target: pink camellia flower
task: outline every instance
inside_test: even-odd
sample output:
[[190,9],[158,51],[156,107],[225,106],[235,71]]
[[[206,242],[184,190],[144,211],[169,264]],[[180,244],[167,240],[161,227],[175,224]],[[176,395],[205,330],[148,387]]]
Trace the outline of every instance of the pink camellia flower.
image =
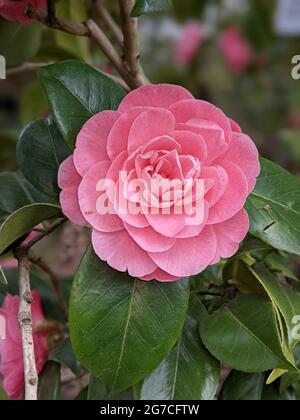
[[230,70],[236,72],[240,72],[245,70],[251,63],[253,57],[251,47],[239,28],[235,26],[232,26],[220,36],[219,45],[223,53],[226,62]]
[[47,0],[0,0],[0,16],[10,21],[18,21],[22,24],[28,24],[32,23],[32,20],[26,16],[24,12],[27,5],[30,4],[33,8],[45,9],[47,6]]
[[[74,154],[61,164],[59,171],[59,184],[62,190],[60,197],[63,213],[75,223],[92,227],[92,243],[96,254],[114,268],[144,280],[174,281],[182,277],[198,274],[208,266],[234,254],[247,233],[249,226],[248,217],[243,207],[248,196],[254,187],[260,168],[257,149],[251,139],[219,109],[210,103],[196,99],[182,87],[162,84],[144,86],[132,92],[121,102],[118,111],[104,111],[94,116],[84,125],[77,138]],[[200,220],[192,218],[193,212],[183,210],[181,201],[184,181],[187,185],[188,199],[201,214]],[[167,195],[163,189],[165,181],[175,181],[174,189]],[[130,181],[139,180],[139,188],[132,189],[129,182],[124,181],[125,173]],[[158,181],[161,186],[160,192],[150,187]],[[105,213],[102,209],[103,205],[111,210]],[[197,189],[198,185],[203,185],[203,190]]]
[[[4,378],[3,386],[10,400],[19,400],[23,398],[24,392],[24,376],[22,342],[20,329],[18,323],[18,314],[20,298],[16,296],[7,295],[4,301],[2,308],[0,308],[0,317],[5,320],[5,329],[5,335],[1,334],[0,345],[0,372]],[[47,333],[34,333],[34,342],[37,371],[41,372],[46,362],[49,350],[47,341],[48,337]],[[33,330],[37,327],[39,323],[45,319],[42,310],[39,292],[33,291],[32,293],[33,299],[32,310]]]
[[200,47],[201,47],[204,40],[204,31],[202,26],[197,22],[190,22],[184,27],[181,35],[176,45],[176,60],[179,64],[186,65],[190,64],[194,59],[199,51]]

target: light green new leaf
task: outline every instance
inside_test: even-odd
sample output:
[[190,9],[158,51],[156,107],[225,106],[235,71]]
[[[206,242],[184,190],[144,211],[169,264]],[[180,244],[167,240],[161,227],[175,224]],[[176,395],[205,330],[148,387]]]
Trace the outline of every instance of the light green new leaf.
[[154,370],[170,352],[177,340],[181,332],[188,307],[189,291],[189,284],[185,279],[174,283],[144,282],[112,269],[98,258],[90,247],[82,261],[73,284],[70,305],[70,330],[73,347],[77,357],[86,368],[114,393],[122,391],[132,386],[142,380]]
[[214,356],[223,363],[239,371],[251,373],[258,373],[277,368],[289,370],[294,368],[287,360],[284,355],[281,345],[281,338],[278,329],[276,315],[272,304],[269,300],[262,297],[254,296],[239,296],[207,318],[200,329],[201,336],[205,345]]
[[177,343],[169,355],[160,365],[157,369],[138,386],[137,396],[139,400],[214,400],[219,382],[220,366],[216,360],[207,352],[202,343],[199,336],[197,323],[189,314],[186,319],[184,329]]
[[284,284],[271,273],[262,263],[258,263],[253,268],[249,268],[252,273],[264,288],[265,289],[274,305],[278,308],[284,319],[287,327],[289,343],[290,348],[293,349],[300,341],[299,334],[296,334],[296,323],[299,323],[300,319],[300,294]]
[[21,208],[8,217],[0,227],[0,255],[16,241],[26,234],[34,229],[38,225],[44,221],[63,216],[62,215],[59,206],[48,204],[39,204],[31,204]]
[[126,93],[115,83],[103,73],[83,62],[79,60],[68,60],[41,69],[39,72],[40,79],[46,95],[51,113],[59,129],[68,145],[73,149],[76,137],[79,131],[87,120],[97,113],[106,110],[115,110]]
[[247,201],[246,208],[250,218],[250,233],[259,238],[276,249],[288,252],[293,254],[300,255],[300,180],[276,164],[266,159],[261,159],[261,173],[257,181],[255,189]]
[[27,180],[39,190],[51,197],[57,197],[59,192],[57,176],[60,163],[66,159],[70,155],[71,151],[66,144],[52,118],[35,121],[26,127],[21,134],[17,147],[17,159],[21,170]]

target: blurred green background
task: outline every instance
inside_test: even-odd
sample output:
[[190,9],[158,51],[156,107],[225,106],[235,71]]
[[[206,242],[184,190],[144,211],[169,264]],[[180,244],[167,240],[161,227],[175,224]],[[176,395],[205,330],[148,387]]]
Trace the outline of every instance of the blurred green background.
[[[173,0],[173,11],[164,14],[144,16],[140,20],[141,55],[144,68],[149,79],[154,82],[167,82],[182,85],[191,90],[196,97],[210,101],[219,106],[231,117],[239,123],[245,132],[253,138],[263,155],[276,161],[294,173],[300,175],[300,80],[293,80],[291,73],[293,68],[292,57],[300,54],[300,28],[289,35],[289,29],[278,31],[277,27],[279,0]],[[110,71],[105,58],[86,39],[73,37],[60,32],[46,29],[37,24],[22,27],[16,23],[9,23],[0,19],[0,54],[6,57],[8,69],[7,80],[0,80],[0,171],[16,169],[15,146],[19,133],[28,122],[47,115],[47,106],[35,72],[23,63],[48,63],[76,57],[84,60],[106,71]],[[231,71],[220,48],[219,41],[223,33],[234,26],[239,29],[252,54],[251,63],[240,71]],[[180,64],[176,58],[176,46],[183,35],[184,27],[191,21],[196,22],[203,27],[204,39],[198,49],[197,53],[189,63]],[[77,21],[83,21],[89,15],[94,15],[91,1],[81,0],[61,0],[57,2],[58,16]],[[111,0],[107,2],[117,20],[117,1]],[[291,13],[300,20],[299,8]]]

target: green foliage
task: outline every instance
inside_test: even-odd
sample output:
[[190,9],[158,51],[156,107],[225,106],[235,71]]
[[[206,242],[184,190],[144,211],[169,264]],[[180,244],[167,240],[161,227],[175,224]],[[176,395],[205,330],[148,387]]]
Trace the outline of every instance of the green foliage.
[[300,255],[300,181],[288,172],[276,164],[263,158],[261,161],[262,170],[257,182],[255,189],[248,200],[246,207],[249,214],[251,223],[250,230],[251,234],[261,239],[265,242],[277,249],[288,252],[293,254]]
[[78,60],[70,60],[49,66],[40,70],[40,79],[48,100],[50,111],[61,133],[69,146],[73,149],[76,136],[78,132],[86,121],[94,115],[104,110],[112,109],[116,109],[124,95],[123,90],[103,73],[90,66],[85,63]]
[[38,190],[51,197],[57,197],[59,192],[57,181],[57,174],[60,163],[66,159],[70,155],[71,151],[65,143],[56,125],[51,118],[33,122],[24,129],[20,137],[17,147],[17,157],[18,163],[23,174],[30,183],[35,186]]
[[125,390],[143,379],[153,371],[169,353],[177,340],[183,325],[187,309],[189,293],[189,286],[186,280],[173,283],[143,282],[109,268],[106,263],[100,261],[90,247],[81,263],[74,281],[70,304],[70,325],[71,337],[75,352],[84,367],[88,368],[94,376],[98,377],[113,393]]

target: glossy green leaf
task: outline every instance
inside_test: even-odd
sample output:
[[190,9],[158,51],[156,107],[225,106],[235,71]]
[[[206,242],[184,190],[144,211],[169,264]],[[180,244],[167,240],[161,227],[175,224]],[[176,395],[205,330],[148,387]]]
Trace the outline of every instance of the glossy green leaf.
[[171,0],[136,0],[134,7],[131,14],[134,17],[138,17],[144,14],[148,14],[158,12],[167,11],[171,10],[172,6],[172,4]]
[[293,369],[292,365],[286,360],[281,347],[281,341],[278,329],[276,315],[272,303],[263,297],[253,296],[239,296],[207,318],[205,323],[201,326],[200,330],[201,336],[205,345],[211,353],[219,360],[237,370],[250,373],[258,373],[277,368],[288,369]]
[[50,219],[57,218],[62,216],[60,208],[58,206],[49,204],[32,204],[21,208],[7,218],[0,228],[0,255],[16,241],[27,233],[31,231],[42,222]]
[[61,400],[61,385],[60,364],[53,362],[48,362],[45,367],[39,379],[38,400],[50,401],[53,400]]
[[243,401],[250,401],[261,400],[263,390],[266,378],[264,374],[249,374],[241,372],[233,371],[226,380],[223,386],[220,398],[220,400]]
[[[84,37],[74,37],[73,35],[60,31],[55,31],[54,36],[55,34],[56,43],[58,47],[79,58],[86,61],[90,61],[89,46],[89,42],[88,38]],[[87,5],[85,0],[65,0],[57,3],[56,10],[57,16],[65,20],[75,22],[83,22],[88,20],[87,10]]]
[[10,214],[23,207],[30,204],[37,203],[48,203],[49,198],[43,194],[30,184],[24,177],[22,173],[18,171],[19,172],[6,172],[0,174],[0,207],[6,214]]
[[216,394],[219,382],[220,367],[218,363],[207,351],[201,342],[199,335],[197,322],[188,314],[185,324],[184,329],[176,345],[168,356],[153,373],[143,381],[139,388],[137,399],[142,400],[213,400]]
[[187,281],[183,280],[173,283],[145,282],[133,278],[124,273],[117,272],[98,259],[90,246],[82,262],[74,281],[70,304],[70,326],[71,338],[74,350],[79,359],[86,368],[114,393],[125,390],[143,379],[153,371],[168,354],[176,342],[181,332],[187,310],[189,294],[189,285]]
[[300,340],[299,334],[296,334],[296,323],[300,323],[300,294],[277,279],[261,262],[250,269],[253,274],[264,288],[265,289],[274,305],[278,308],[284,319],[287,326],[288,331],[289,345],[292,350]]
[[71,152],[61,135],[56,125],[51,118],[36,121],[27,126],[21,134],[17,147],[17,159],[21,170],[27,180],[39,190],[52,197],[56,197],[59,193],[59,188],[57,182],[57,177],[59,165],[63,161],[69,156]]
[[92,376],[89,383],[87,397],[88,400],[96,401],[107,400],[133,400],[133,393],[132,389],[127,390],[120,393],[109,396],[109,392],[106,386],[102,384],[102,382],[98,379],[93,376]]
[[31,25],[24,25],[14,22],[9,22],[1,18],[0,19],[0,54],[4,56],[8,67],[17,67],[33,58],[37,52],[41,41],[42,26],[38,23],[34,23]]
[[72,370],[73,373],[77,376],[80,374],[81,370],[81,365],[77,359],[75,355],[69,338],[66,338],[60,343],[52,349],[51,353],[49,355],[48,359],[59,363],[62,364]]
[[55,121],[67,143],[73,149],[75,140],[77,134],[85,122],[97,113],[106,110],[115,110],[125,95],[124,91],[108,77],[103,73],[79,60],[69,60],[43,68],[39,72],[40,78],[48,100],[50,110]]
[[276,249],[288,252],[293,254],[300,255],[300,180],[276,164],[265,159],[261,159],[261,164],[262,170],[257,182],[254,192],[250,196],[246,204],[246,208],[250,217],[250,230],[251,234],[261,239]]

